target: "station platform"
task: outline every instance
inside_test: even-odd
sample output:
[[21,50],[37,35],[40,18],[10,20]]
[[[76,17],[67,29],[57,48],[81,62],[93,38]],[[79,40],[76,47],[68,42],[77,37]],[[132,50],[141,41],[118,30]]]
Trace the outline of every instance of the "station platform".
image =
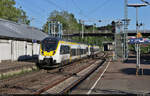
[[137,74],[136,76],[136,57],[134,56],[130,56],[130,58],[125,62],[123,63],[120,58],[116,61],[112,61],[109,66],[105,73],[104,74],[101,79],[92,92],[94,94],[116,94],[120,93],[131,94],[149,94],[150,92],[150,63],[147,59],[147,61],[143,60],[145,59],[141,60],[141,68],[143,68],[143,76],[140,71],[138,76]]

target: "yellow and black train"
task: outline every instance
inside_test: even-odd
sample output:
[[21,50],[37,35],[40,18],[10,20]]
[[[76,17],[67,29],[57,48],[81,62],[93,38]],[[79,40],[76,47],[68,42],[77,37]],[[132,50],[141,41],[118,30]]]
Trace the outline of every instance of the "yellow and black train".
[[98,53],[99,53],[100,49],[99,51],[99,46],[91,45],[80,43],[69,41],[54,37],[48,37],[44,39],[43,39],[40,46],[40,53],[38,57],[38,59],[37,66],[41,68],[41,67],[48,66],[53,66],[57,65],[71,62],[75,60],[76,60],[89,56],[89,57]]

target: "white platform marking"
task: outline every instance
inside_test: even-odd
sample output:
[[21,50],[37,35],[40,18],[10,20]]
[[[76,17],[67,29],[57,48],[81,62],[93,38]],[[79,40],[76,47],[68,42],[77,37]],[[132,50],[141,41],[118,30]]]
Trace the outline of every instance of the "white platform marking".
[[101,78],[107,69],[110,63],[110,60],[103,72],[100,76],[96,81],[94,84],[87,93],[88,94],[90,94],[97,84],[98,82]]

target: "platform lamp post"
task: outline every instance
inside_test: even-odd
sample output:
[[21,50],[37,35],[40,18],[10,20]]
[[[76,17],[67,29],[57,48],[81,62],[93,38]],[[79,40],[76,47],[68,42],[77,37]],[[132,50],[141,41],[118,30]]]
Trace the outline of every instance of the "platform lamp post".
[[[126,6],[131,7],[137,8],[136,9],[136,32],[138,36],[139,27],[138,20],[138,8],[143,7],[148,5],[146,4],[129,4]],[[136,44],[136,56],[137,54],[136,59],[136,74],[137,76],[140,68],[140,48],[139,44]],[[138,38],[138,37],[137,36],[137,38]]]

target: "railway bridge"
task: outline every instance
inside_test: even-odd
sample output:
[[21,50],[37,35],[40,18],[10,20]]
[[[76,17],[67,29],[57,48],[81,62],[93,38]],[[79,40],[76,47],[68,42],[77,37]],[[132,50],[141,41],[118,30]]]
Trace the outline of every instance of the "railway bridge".
[[[109,32],[104,31],[106,32],[101,31],[101,32],[92,33],[86,32],[85,31],[84,36],[103,36],[110,37],[114,37],[114,33],[107,31]],[[63,37],[67,37],[67,36],[71,37],[80,36],[83,34],[79,33],[75,33],[73,34],[63,34]],[[143,36],[150,36],[150,30],[141,30],[138,32],[141,32]],[[136,36],[136,30],[128,30],[128,36]],[[122,32],[122,34],[123,34],[123,33]]]

